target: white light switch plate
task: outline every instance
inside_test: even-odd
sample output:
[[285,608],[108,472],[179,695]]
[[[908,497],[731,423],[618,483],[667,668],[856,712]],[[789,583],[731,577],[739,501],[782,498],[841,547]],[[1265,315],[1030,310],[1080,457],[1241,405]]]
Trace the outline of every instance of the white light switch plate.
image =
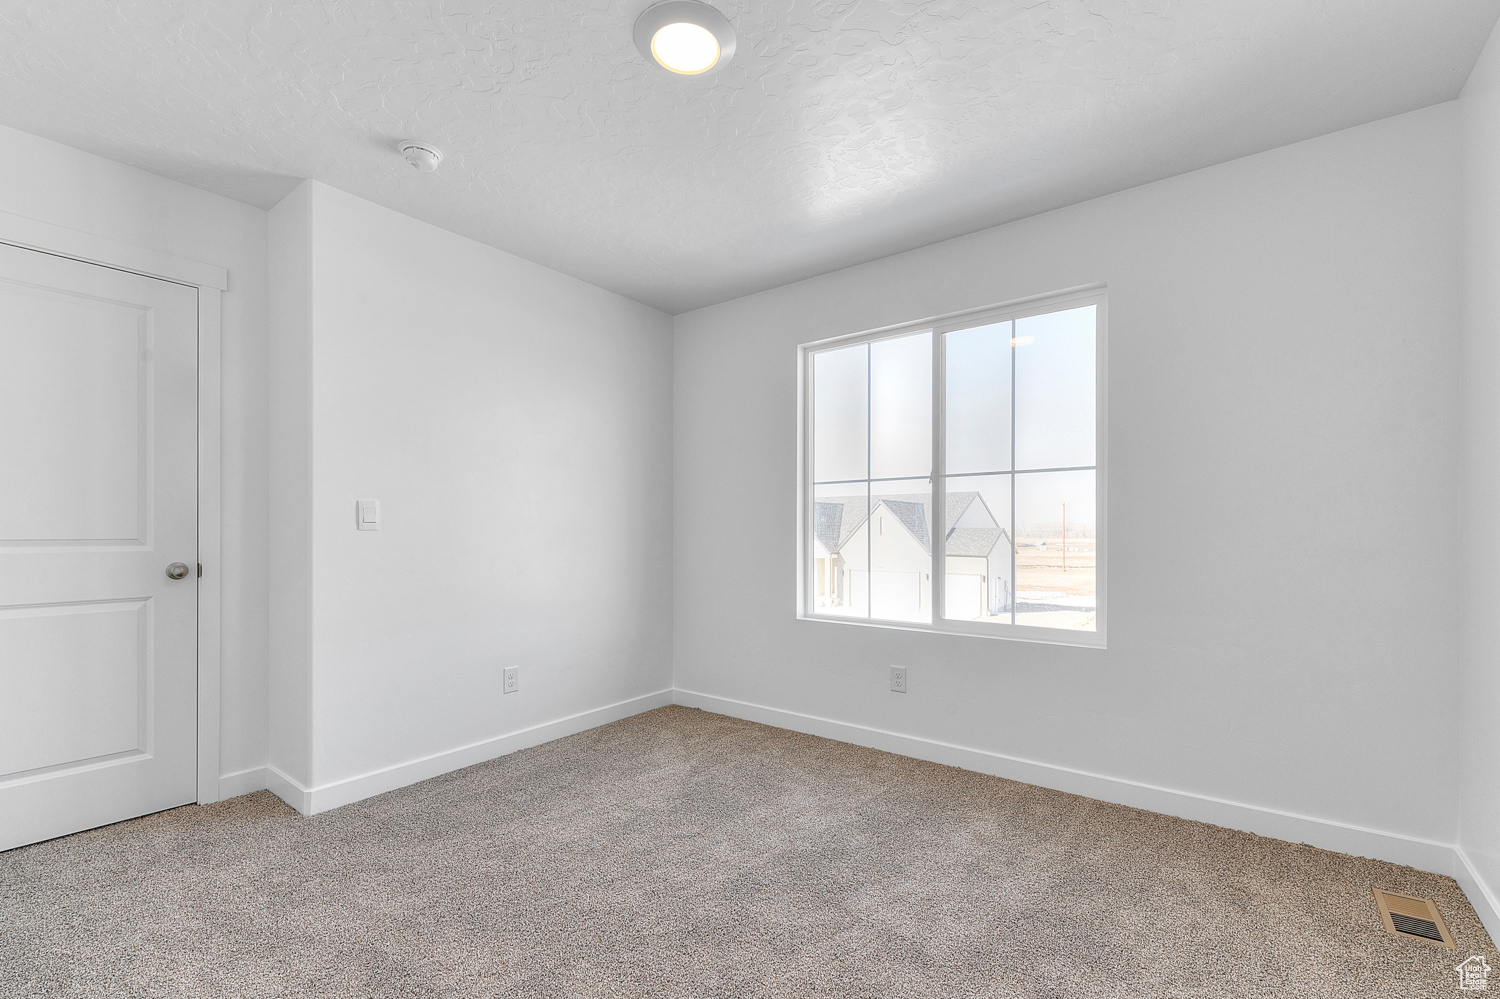
[[379,502],[375,500],[363,500],[357,500],[356,507],[356,526],[358,530],[367,531],[380,530],[380,515]]

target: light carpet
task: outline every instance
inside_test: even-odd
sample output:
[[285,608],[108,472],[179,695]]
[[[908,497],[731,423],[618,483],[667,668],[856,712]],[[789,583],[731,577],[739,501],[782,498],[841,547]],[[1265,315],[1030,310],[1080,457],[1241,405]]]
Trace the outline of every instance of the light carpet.
[[[1459,996],[1453,965],[1472,953],[1500,960],[1458,884],[1445,877],[1111,804],[680,707],[668,707],[305,819],[264,791],[207,807],[191,806],[0,854],[0,996],[673,997],[1416,997]],[[1375,887],[1434,898],[1460,944],[1457,952],[1384,933],[1370,891]]]

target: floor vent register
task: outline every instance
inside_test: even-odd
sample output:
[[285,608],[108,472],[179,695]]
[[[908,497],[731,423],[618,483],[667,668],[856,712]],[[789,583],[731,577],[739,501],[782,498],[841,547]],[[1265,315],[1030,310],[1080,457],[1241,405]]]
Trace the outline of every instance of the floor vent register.
[[1420,939],[1448,948],[1456,947],[1452,936],[1433,902],[1429,899],[1407,896],[1377,889],[1374,893],[1385,929],[1392,934]]

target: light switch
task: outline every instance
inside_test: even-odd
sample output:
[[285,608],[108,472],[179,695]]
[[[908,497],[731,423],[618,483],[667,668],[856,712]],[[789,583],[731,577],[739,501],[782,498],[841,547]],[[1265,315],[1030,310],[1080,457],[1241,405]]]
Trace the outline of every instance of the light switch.
[[375,500],[357,500],[357,530],[379,530],[379,503]]

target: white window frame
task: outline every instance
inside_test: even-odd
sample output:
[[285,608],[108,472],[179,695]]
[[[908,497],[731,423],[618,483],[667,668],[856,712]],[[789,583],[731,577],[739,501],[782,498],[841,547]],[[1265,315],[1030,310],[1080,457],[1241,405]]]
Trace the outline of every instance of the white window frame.
[[[797,618],[809,621],[1101,649],[1106,647],[1107,597],[1107,293],[1102,284],[929,319],[805,343],[798,346],[798,466],[797,489],[798,530],[796,588]],[[1090,305],[1096,306],[1095,382],[1096,390],[1095,484],[1096,490],[1096,630],[1091,632],[1013,624],[989,624],[945,620],[941,615],[945,594],[945,449],[946,371],[944,334],[996,322],[1010,321]],[[813,358],[823,351],[926,332],[932,337],[932,546],[933,620],[930,624],[817,614],[809,585],[813,570],[813,508],[815,497],[813,459],[814,400]],[[1015,475],[1013,453],[1011,475]]]

